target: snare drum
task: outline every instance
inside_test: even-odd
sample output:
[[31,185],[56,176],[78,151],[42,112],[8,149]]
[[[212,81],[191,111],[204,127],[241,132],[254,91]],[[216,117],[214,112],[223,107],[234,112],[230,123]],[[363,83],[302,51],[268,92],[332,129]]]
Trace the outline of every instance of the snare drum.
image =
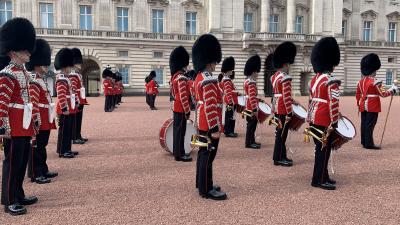
[[246,106],[245,101],[246,103],[245,98],[245,96],[238,96],[238,103],[236,109],[237,113],[241,113],[240,114],[245,110]]
[[289,123],[287,124],[290,130],[297,131],[302,125],[305,121],[307,116],[307,111],[304,107],[299,104],[292,104],[292,110],[293,114],[291,119]]
[[258,108],[259,106],[258,115],[258,121],[261,123],[265,122],[269,116],[270,116],[272,112],[271,108],[267,103],[263,102],[259,102]]
[[[159,136],[160,142],[161,147],[168,152],[173,153],[173,119],[171,118],[164,122],[160,130]],[[187,124],[184,143],[185,153],[188,154],[192,151],[191,142],[192,135],[196,133],[196,131],[193,125],[193,121],[191,120],[187,120]]]
[[338,127],[331,133],[333,142],[332,143],[332,149],[335,150],[339,149],[342,145],[353,139],[356,135],[356,129],[354,125],[347,117],[343,116],[338,120]]

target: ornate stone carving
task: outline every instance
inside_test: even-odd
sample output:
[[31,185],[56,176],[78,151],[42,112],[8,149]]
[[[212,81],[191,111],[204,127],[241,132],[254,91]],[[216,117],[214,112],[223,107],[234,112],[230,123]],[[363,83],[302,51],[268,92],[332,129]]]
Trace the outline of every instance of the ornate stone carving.
[[343,15],[344,17],[348,17],[351,16],[352,13],[353,12],[348,9],[347,8],[343,8]]
[[169,4],[169,0],[147,0],[147,3],[152,6],[154,6],[158,4],[156,3],[160,4],[160,5],[165,7],[166,6]]
[[199,8],[203,6],[201,2],[197,0],[184,0],[180,2],[181,5],[187,8],[191,6],[194,6],[195,8]]
[[296,4],[296,9],[297,15],[301,15],[305,14],[309,11],[309,7],[305,6],[307,5],[302,4],[298,3],[300,4]]
[[282,0],[271,0],[270,4],[271,4],[270,6],[272,10],[273,13],[277,13],[283,11],[286,7],[284,3],[283,4]]
[[395,11],[385,16],[388,18],[388,20],[395,21],[400,20],[400,13],[397,11]]
[[83,4],[94,4],[98,1],[96,0],[77,0],[78,3]]
[[361,14],[362,18],[365,19],[376,19],[376,18],[378,14],[378,13],[372,10],[367,10],[369,11],[366,11],[362,13]]
[[258,4],[251,0],[245,0],[244,3],[245,8],[249,10],[250,11],[255,11],[259,8],[259,4]]

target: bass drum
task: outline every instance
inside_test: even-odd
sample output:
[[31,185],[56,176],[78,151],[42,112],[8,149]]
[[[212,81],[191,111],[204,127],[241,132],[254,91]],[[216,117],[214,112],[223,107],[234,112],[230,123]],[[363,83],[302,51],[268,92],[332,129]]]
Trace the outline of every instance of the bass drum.
[[241,113],[240,114],[244,111],[246,106],[245,105],[246,101],[245,100],[245,96],[238,96],[238,103],[236,109],[237,113]]
[[[172,155],[173,151],[173,119],[171,118],[164,122],[160,130],[159,136],[160,142],[161,147],[166,151],[171,153]],[[187,120],[187,125],[186,129],[184,145],[186,154],[190,154],[193,148],[191,146],[191,137],[196,133],[196,129],[194,127],[193,121],[191,120]]]
[[271,114],[272,113],[272,109],[271,108],[267,103],[263,102],[259,102],[258,107],[259,107],[258,114],[258,119],[259,123],[264,123]]

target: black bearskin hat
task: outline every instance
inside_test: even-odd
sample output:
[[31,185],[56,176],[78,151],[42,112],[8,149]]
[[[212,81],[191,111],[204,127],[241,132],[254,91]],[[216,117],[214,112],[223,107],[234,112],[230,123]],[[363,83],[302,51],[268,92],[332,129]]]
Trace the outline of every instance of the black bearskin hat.
[[59,70],[66,67],[70,67],[74,66],[73,61],[73,53],[71,49],[65,48],[63,48],[59,50],[55,57],[55,59],[54,66],[56,70]]
[[81,49],[75,48],[72,49],[73,55],[73,61],[74,65],[78,64],[82,64],[83,62],[83,58],[80,50]]
[[10,60],[11,59],[7,56],[0,56],[0,70],[4,69],[8,64],[9,66]]
[[195,42],[192,48],[192,58],[194,66],[195,71],[200,71],[204,69],[205,68],[207,64],[214,63],[219,63],[221,60],[222,56],[221,47],[219,42],[216,37],[211,34],[204,34],[199,37]]
[[371,74],[380,69],[381,65],[381,62],[378,55],[373,53],[370,53],[362,58],[361,63],[361,73],[365,76],[371,75]]
[[51,62],[51,50],[50,46],[46,40],[42,39],[37,39],[36,41],[35,50],[31,56],[29,62],[25,64],[26,69],[29,71],[33,71],[35,66],[50,66]]
[[103,70],[102,75],[103,78],[109,77],[113,77],[113,71],[112,73],[111,69],[107,68]]
[[183,68],[189,65],[189,55],[185,48],[182,46],[180,46],[176,48],[171,52],[169,60],[169,64],[171,73],[172,76],[174,74]]
[[331,37],[326,37],[324,38],[323,38],[313,47],[311,55],[311,62],[316,73],[328,72],[332,72],[334,67],[338,65],[340,62],[340,51],[339,47],[335,38]]
[[235,59],[231,56],[226,58],[223,61],[221,69],[221,72],[225,73],[229,71],[233,71],[235,68]]
[[36,33],[34,27],[30,21],[24,18],[17,17],[7,21],[0,29],[0,54],[5,55],[11,51],[21,51],[26,50],[33,54],[35,46],[36,37]]
[[284,42],[278,46],[275,50],[273,54],[273,64],[276,69],[282,68],[284,64],[293,64],[295,59],[296,53],[297,53],[296,46],[291,42]]
[[247,61],[245,65],[244,71],[244,75],[247,76],[253,75],[251,74],[254,72],[255,72],[259,73],[261,69],[261,59],[259,55],[253,55],[255,56],[251,56]]
[[149,76],[151,79],[155,77],[156,77],[156,72],[154,70],[150,72]]

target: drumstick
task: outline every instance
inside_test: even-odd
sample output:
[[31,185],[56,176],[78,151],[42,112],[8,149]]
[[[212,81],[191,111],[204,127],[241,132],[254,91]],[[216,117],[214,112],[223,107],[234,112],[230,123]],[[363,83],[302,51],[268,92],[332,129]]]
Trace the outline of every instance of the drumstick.
[[347,130],[348,128],[349,130],[349,128],[346,123],[344,119],[343,118],[343,117],[340,118],[344,124]]

